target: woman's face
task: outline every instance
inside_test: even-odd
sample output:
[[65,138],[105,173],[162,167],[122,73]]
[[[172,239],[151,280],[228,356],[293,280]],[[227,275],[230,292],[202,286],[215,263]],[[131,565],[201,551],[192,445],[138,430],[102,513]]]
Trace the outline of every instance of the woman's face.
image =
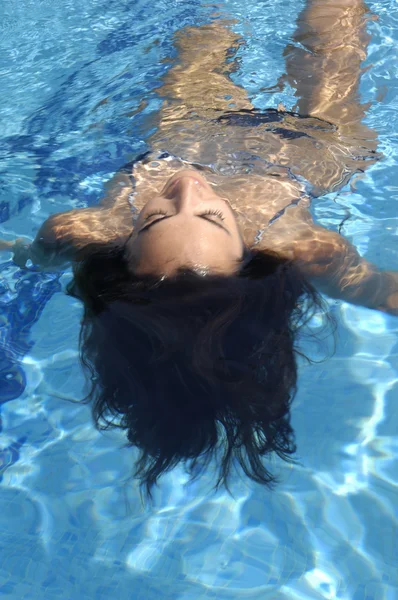
[[243,254],[244,246],[235,216],[228,200],[217,195],[203,176],[194,170],[182,170],[173,175],[167,182],[160,194],[149,200],[142,210],[135,225],[134,232],[127,247],[128,257],[133,263],[135,273],[140,274],[170,275],[182,266],[212,272],[231,273],[237,270],[237,265]]

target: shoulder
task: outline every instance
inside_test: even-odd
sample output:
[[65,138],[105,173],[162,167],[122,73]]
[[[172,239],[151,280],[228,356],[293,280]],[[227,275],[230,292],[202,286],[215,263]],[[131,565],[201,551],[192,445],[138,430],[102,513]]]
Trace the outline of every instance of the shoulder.
[[350,245],[342,236],[337,233],[311,223],[300,222],[292,223],[288,226],[276,228],[264,245],[269,249],[295,262],[306,275],[312,278],[322,277],[329,274],[331,276],[348,258]]
[[86,247],[90,244],[104,244],[127,235],[132,232],[132,225],[120,220],[110,211],[105,208],[95,207],[84,209],[78,209],[52,215],[42,224],[31,247],[32,261],[41,264],[50,263],[59,264],[73,260]]

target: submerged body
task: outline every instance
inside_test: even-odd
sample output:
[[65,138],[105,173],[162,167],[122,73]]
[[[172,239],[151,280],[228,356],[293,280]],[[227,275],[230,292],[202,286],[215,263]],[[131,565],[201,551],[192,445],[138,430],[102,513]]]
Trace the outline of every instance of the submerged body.
[[[331,296],[396,314],[398,304],[398,281],[395,273],[381,271],[360,257],[353,246],[341,236],[314,224],[309,210],[311,201],[319,202],[322,195],[345,185],[354,174],[361,174],[378,159],[376,133],[362,123],[365,111],[358,98],[359,79],[369,37],[366,31],[367,9],[361,0],[326,2],[311,0],[300,16],[293,45],[286,48],[286,80],[297,89],[297,112],[271,109],[261,112],[254,109],[245,90],[229,79],[237,64],[226,58],[238,50],[243,41],[222,22],[178,31],[174,39],[179,54],[176,63],[166,74],[158,91],[163,100],[163,105],[153,124],[156,132],[147,140],[150,151],[143,159],[128,164],[109,182],[107,194],[98,207],[53,215],[45,222],[28,251],[20,244],[15,261],[22,266],[27,258],[45,268],[80,259],[84,248],[93,243],[106,244],[120,238],[140,237],[137,231],[133,232],[138,212],[145,218],[145,207],[166,189],[167,183],[180,172],[187,172],[212,188],[212,198],[201,198],[212,209],[211,201],[226,200],[232,209],[245,248],[275,252],[295,262],[318,289]],[[231,270],[237,257],[233,254],[221,257],[224,244],[218,236],[207,235],[203,258],[195,241],[198,237],[202,249],[205,225],[198,220],[188,229],[180,218],[167,220],[167,236],[163,231],[166,225],[159,225],[146,235],[148,252],[138,249],[146,271],[164,275],[187,263],[202,269]],[[198,204],[193,183],[188,191],[186,179],[184,190],[175,189],[175,195],[184,195],[186,203]],[[149,253],[159,244],[157,256]],[[166,245],[174,257],[167,252],[162,260]]]
[[333,297],[398,315],[398,271],[383,271],[360,256],[343,236],[314,224],[310,210],[311,202],[321,202],[321,195],[338,189],[382,157],[377,152],[376,133],[362,124],[365,109],[358,101],[358,84],[369,37],[366,32],[367,8],[361,0],[310,0],[298,20],[294,43],[285,50],[286,80],[297,89],[298,102],[293,113],[283,108],[255,111],[244,89],[234,84],[230,77],[237,64],[229,59],[243,42],[223,22],[180,30],[174,37],[179,56],[157,90],[164,102],[151,127],[154,132],[148,140],[149,151],[121,169],[108,184],[107,193],[98,206],[52,215],[41,227],[33,243],[1,244],[0,249],[13,246],[15,262],[24,267],[28,259],[45,270],[73,262],[74,278],[69,292],[83,300],[84,311],[80,341],[82,362],[91,374],[93,414],[96,422],[125,428],[129,442],[143,451],[136,472],[149,491],[160,475],[182,461],[209,457],[221,446],[224,450],[218,483],[226,482],[235,458],[249,477],[265,485],[275,480],[260,460],[271,451],[286,459],[295,449],[289,413],[297,382],[296,343],[300,328],[322,304],[313,286]]

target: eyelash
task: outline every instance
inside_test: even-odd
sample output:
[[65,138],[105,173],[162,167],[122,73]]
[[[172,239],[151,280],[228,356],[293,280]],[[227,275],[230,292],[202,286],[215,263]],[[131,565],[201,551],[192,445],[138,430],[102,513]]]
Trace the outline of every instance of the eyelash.
[[200,216],[209,215],[214,215],[218,216],[221,220],[224,220],[224,216],[222,212],[220,210],[210,209],[200,215]]
[[165,216],[167,215],[166,211],[160,210],[156,210],[146,216],[145,221],[145,222],[149,220],[150,218],[154,216],[161,215]]
[[[222,212],[220,210],[210,209],[198,216],[213,215],[217,216],[222,220],[224,220],[224,216]],[[146,216],[145,221],[145,222],[149,220],[151,217],[159,215],[166,216],[167,216],[167,212],[162,210],[156,210]]]

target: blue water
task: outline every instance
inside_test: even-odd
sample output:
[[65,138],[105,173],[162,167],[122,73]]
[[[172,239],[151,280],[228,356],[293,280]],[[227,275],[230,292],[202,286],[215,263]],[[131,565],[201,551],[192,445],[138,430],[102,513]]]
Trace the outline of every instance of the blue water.
[[[326,363],[301,367],[299,391],[292,411],[300,464],[292,466],[273,460],[273,468],[282,480],[275,492],[237,478],[232,485],[235,500],[223,492],[211,493],[212,471],[190,486],[182,468],[165,475],[150,507],[141,506],[136,482],[130,478],[133,455],[119,432],[98,433],[93,429],[89,408],[60,399],[84,395],[84,381],[76,357],[81,306],[62,292],[71,274],[20,273],[5,254],[0,256],[0,364],[1,388],[0,595],[5,600],[109,600],[158,600],[241,599],[304,600],[309,599],[398,600],[398,392],[398,319],[343,303],[330,302],[339,325],[336,355]],[[1,158],[0,237],[32,236],[49,213],[96,204],[105,183],[119,167],[142,150],[150,132],[150,118],[160,103],[154,91],[174,52],[170,36],[183,25],[206,23],[215,7],[194,1],[62,0],[7,0],[0,9],[0,146]],[[369,24],[372,38],[361,87],[363,100],[373,103],[366,121],[377,130],[385,159],[370,169],[364,179],[317,202],[313,212],[320,223],[335,230],[344,218],[343,233],[371,260],[384,268],[397,268],[398,132],[398,8],[393,0],[368,3],[379,19]],[[269,91],[284,70],[282,51],[294,30],[294,20],[304,2],[296,0],[226,0],[216,6],[220,14],[237,18],[236,28],[248,41],[240,51],[241,66],[234,79],[248,88],[256,106],[294,105],[293,90]]]

